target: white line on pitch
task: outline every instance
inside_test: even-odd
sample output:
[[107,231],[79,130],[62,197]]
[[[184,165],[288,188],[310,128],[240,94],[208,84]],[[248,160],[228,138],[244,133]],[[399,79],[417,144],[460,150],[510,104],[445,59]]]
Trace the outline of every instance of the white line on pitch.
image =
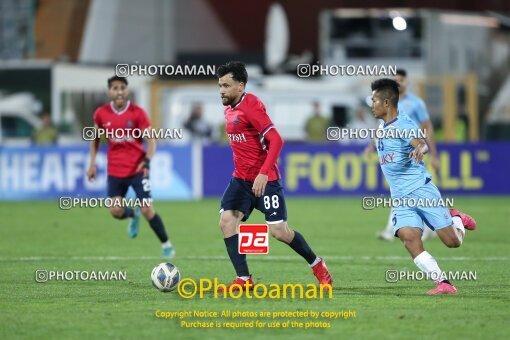
[[[58,256],[31,256],[29,257],[0,257],[0,261],[4,262],[13,261],[24,261],[28,262],[61,260],[66,261],[117,261],[140,260],[162,260],[162,258],[157,256],[72,256],[68,257]],[[336,256],[323,256],[326,260],[333,261],[371,261],[376,260],[381,261],[404,260],[409,260],[410,258],[406,256]],[[509,261],[510,257],[438,257],[437,260],[450,261]],[[251,256],[249,261],[302,261],[301,257],[297,256]],[[173,259],[180,260],[228,260],[228,256],[177,256]]]

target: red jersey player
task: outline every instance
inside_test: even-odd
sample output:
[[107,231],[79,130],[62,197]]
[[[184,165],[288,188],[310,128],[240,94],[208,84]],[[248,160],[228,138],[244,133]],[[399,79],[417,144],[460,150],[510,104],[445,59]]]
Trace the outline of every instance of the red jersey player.
[[[145,129],[150,129],[151,123],[144,110],[127,99],[129,94],[127,78],[115,76],[108,79],[108,95],[111,101],[97,109],[94,115],[95,129],[103,129],[108,137],[108,196],[112,198],[115,203],[110,209],[112,216],[118,219],[131,218],[128,228],[128,233],[131,238],[137,237],[139,229],[140,208],[122,207],[121,203],[122,199],[126,194],[130,186],[134,189],[138,200],[146,202],[151,198],[149,175],[150,161],[155,152],[156,144],[155,139],[147,138],[147,151],[144,150],[142,138],[137,139],[130,137],[138,135]],[[162,244],[163,257],[170,258],[174,256],[175,252],[168,238],[162,219],[155,211],[152,204],[141,206],[141,211]],[[96,176],[95,160],[100,142],[99,133],[90,145],[90,164],[87,174],[89,180],[93,181]],[[140,133],[129,133],[137,128]]]
[[322,258],[316,256],[301,234],[288,227],[285,200],[282,187],[279,182],[280,172],[276,163],[283,145],[283,141],[266,112],[264,104],[254,95],[246,93],[247,73],[244,65],[239,62],[230,62],[218,68],[217,72],[221,97],[225,110],[226,130],[232,150],[235,169],[231,180],[221,200],[220,225],[229,256],[238,276],[228,288],[234,290],[249,289],[253,282],[250,275],[245,254],[238,253],[238,226],[241,221],[246,221],[254,208],[265,214],[265,219],[270,228],[270,233],[277,239],[287,244],[307,261],[322,287],[329,289],[333,280]]

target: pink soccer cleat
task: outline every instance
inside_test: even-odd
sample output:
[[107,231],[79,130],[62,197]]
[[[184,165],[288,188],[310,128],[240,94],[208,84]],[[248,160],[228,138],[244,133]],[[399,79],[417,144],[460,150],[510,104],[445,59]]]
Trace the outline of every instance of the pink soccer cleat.
[[455,294],[457,293],[457,289],[452,285],[445,282],[440,282],[436,288],[432,290],[429,290],[428,293],[430,295],[440,295],[451,294]]
[[476,228],[476,221],[470,216],[459,211],[455,209],[450,209],[450,213],[452,216],[456,216],[460,217],[465,228],[469,230],[475,230]]
[[332,277],[323,259],[321,258],[320,262],[316,264],[316,265],[312,267],[312,270],[323,290],[328,291],[330,286],[332,287],[333,281]]
[[229,293],[240,291],[247,291],[253,289],[254,283],[252,279],[251,274],[250,277],[246,280],[241,279],[243,278],[238,277],[230,284],[224,288],[220,286],[217,290],[218,293],[224,293],[224,291],[231,292]]

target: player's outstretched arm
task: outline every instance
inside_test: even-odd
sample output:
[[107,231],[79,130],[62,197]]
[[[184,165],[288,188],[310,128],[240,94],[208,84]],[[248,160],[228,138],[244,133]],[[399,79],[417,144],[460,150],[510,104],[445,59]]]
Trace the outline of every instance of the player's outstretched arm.
[[[97,137],[98,134],[96,133],[96,138],[90,142],[90,150],[89,167],[86,173],[87,176],[89,181],[94,181],[96,177],[96,169],[95,162],[97,154],[98,149],[100,144],[100,139],[101,138]],[[98,130],[98,128],[97,124],[93,127]]]
[[409,155],[410,158],[415,159],[416,163],[420,163],[423,159],[424,154],[428,152],[428,148],[427,144],[423,139],[419,139],[415,138],[410,143],[414,148],[414,149]]

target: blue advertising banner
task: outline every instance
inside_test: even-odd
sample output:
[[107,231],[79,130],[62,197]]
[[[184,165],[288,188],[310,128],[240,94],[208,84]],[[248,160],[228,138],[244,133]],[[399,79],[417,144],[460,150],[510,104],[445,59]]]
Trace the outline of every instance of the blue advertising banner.
[[233,159],[231,148],[227,145],[213,145],[209,146],[204,146],[202,154],[203,156],[203,160],[202,164],[203,168],[202,172],[203,176],[203,196],[206,197],[222,195],[228,184],[232,176],[234,170]]
[[[331,144],[319,145],[297,144],[285,144],[280,159],[280,168],[283,177],[282,182],[288,195],[319,196],[355,195],[382,194],[389,195],[389,189],[383,177],[376,152],[366,159],[363,155],[363,146]],[[510,143],[501,142],[484,142],[468,144],[439,144],[440,172],[432,179],[444,194],[473,194],[477,195],[510,194],[510,160],[507,156],[510,149]],[[232,156],[229,146],[221,147],[204,147],[204,196],[217,196],[222,194],[233,171]]]
[[[64,196],[75,197],[105,197],[107,185],[106,158],[105,146],[102,145],[96,161],[97,173],[95,182],[89,182],[86,176],[89,157],[89,146],[81,146],[59,147],[55,146],[7,147],[0,148],[0,200],[46,199]],[[192,185],[192,165],[191,146],[159,146],[153,160],[151,162],[151,172],[150,176],[152,196],[156,199],[191,199],[193,194]]]

